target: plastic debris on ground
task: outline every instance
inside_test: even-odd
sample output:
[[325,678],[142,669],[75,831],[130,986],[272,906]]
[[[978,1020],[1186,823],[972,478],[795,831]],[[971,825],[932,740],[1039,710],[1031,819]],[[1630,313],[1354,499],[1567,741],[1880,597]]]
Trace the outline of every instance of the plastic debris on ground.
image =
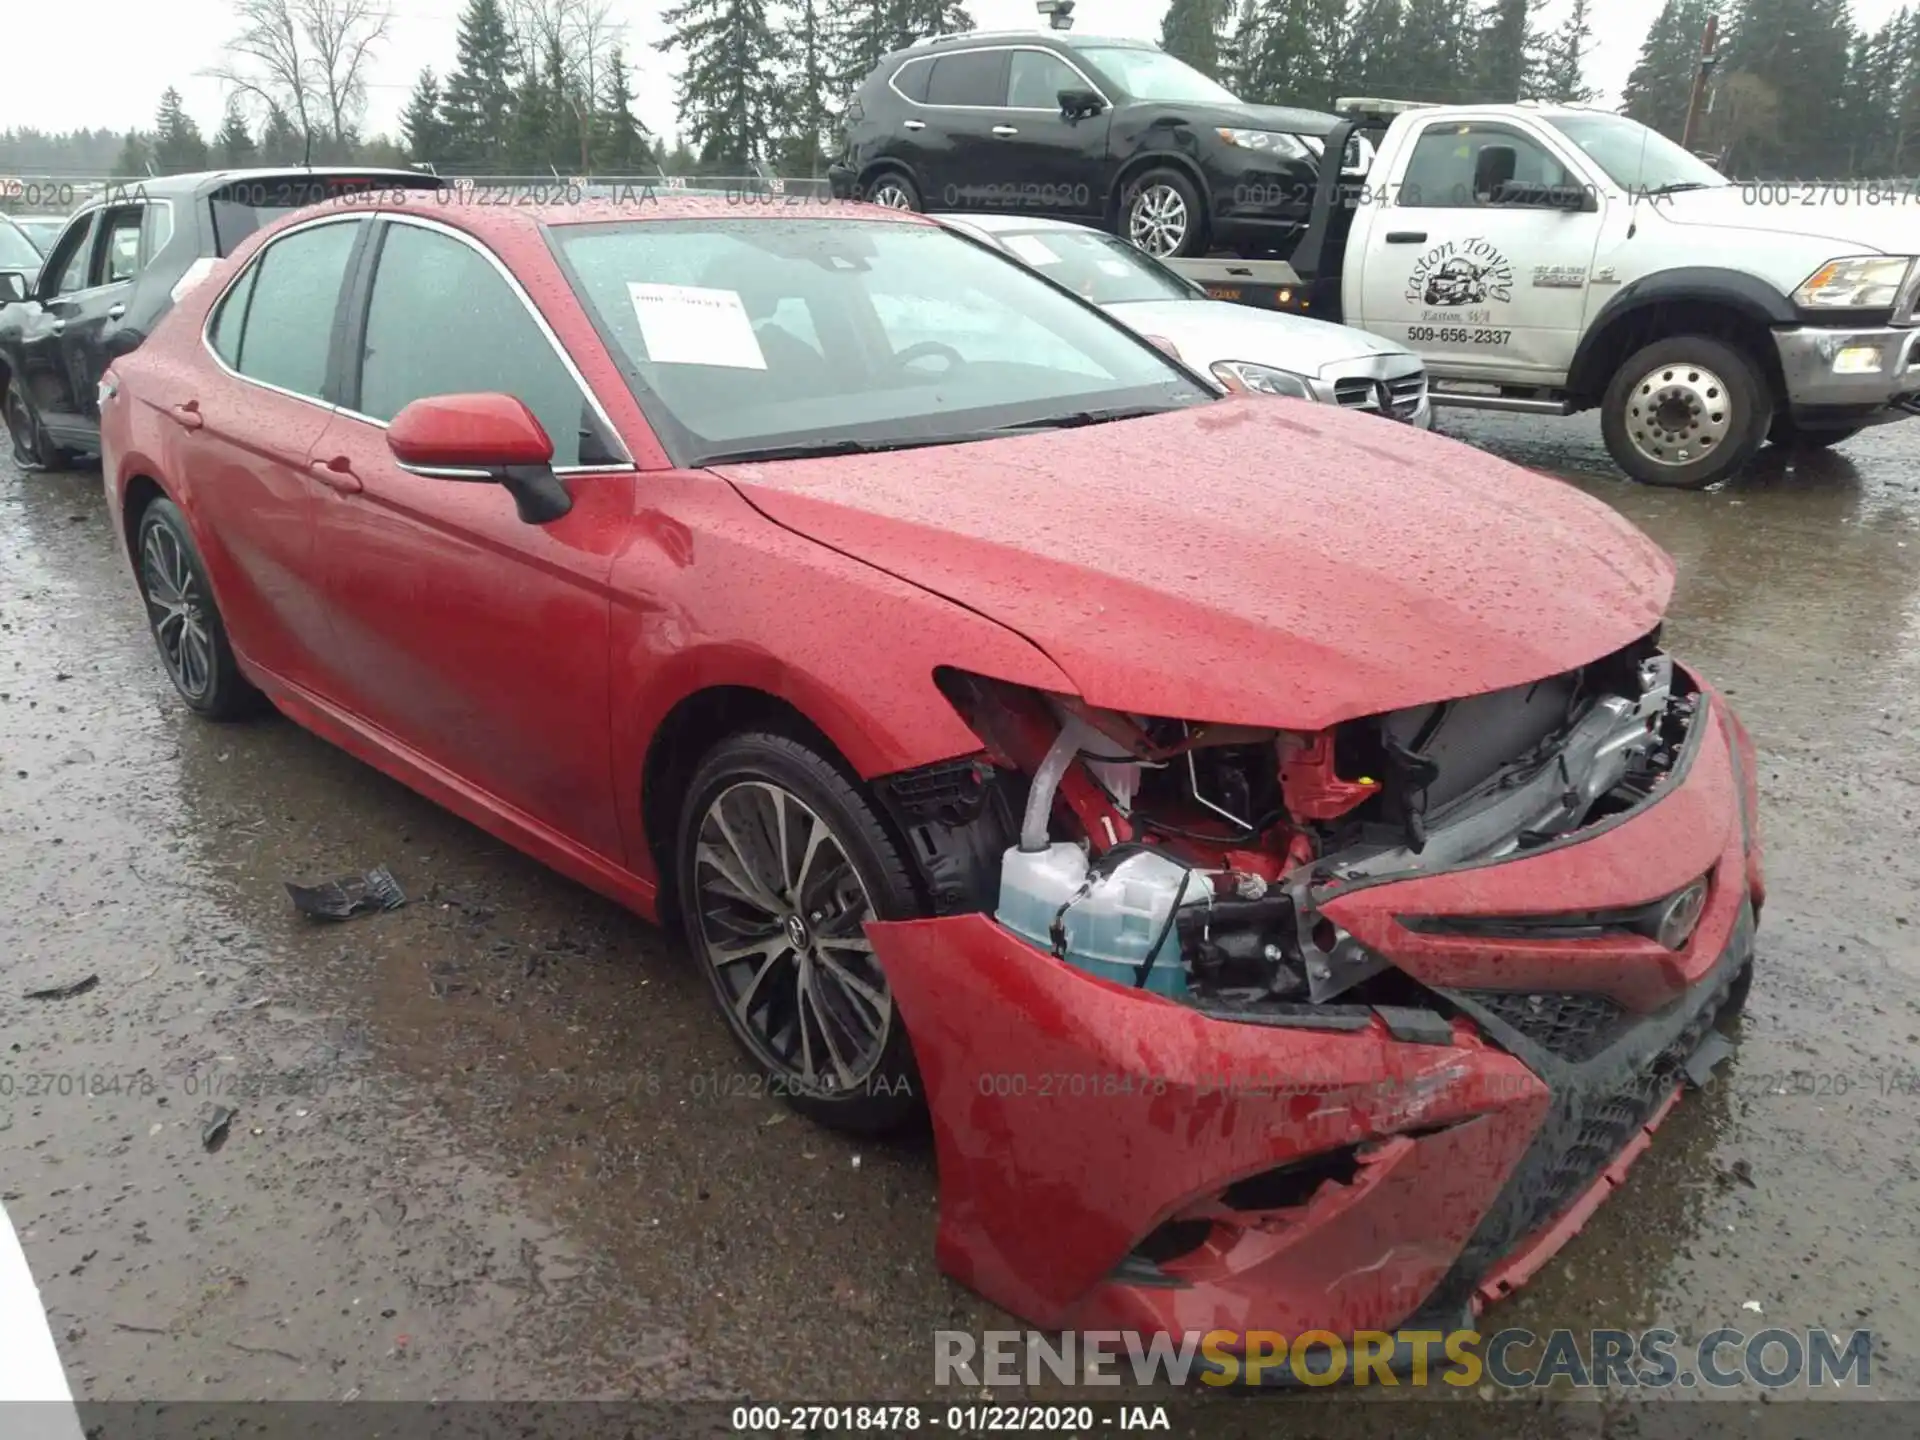
[[398,909],[407,903],[407,897],[386,867],[382,866],[357,876],[348,876],[319,886],[307,887],[285,882],[285,888],[296,909],[311,918],[330,921],[342,921],[361,914]]

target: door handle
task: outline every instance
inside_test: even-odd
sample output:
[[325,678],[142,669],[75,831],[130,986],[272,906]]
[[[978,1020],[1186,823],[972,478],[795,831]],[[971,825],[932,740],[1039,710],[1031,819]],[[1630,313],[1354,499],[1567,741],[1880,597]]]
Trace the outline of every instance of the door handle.
[[1014,136],[1018,133],[1017,128],[1013,126],[1004,124],[992,127],[991,134],[1002,138]]
[[359,477],[352,472],[350,460],[345,456],[336,456],[328,460],[316,460],[311,463],[310,470],[314,477],[328,487],[342,494],[362,493],[364,487]]
[[1386,237],[1386,243],[1395,245],[1406,244],[1422,244],[1428,241],[1428,232],[1397,231],[1388,233]]
[[124,316],[126,309],[124,303],[115,302],[106,313],[108,319],[118,321]]
[[183,428],[192,431],[203,427],[204,421],[200,413],[197,400],[191,400],[171,407],[168,413],[173,420]]
[[913,132],[925,129],[925,122],[915,119],[908,119],[903,122],[903,128]]

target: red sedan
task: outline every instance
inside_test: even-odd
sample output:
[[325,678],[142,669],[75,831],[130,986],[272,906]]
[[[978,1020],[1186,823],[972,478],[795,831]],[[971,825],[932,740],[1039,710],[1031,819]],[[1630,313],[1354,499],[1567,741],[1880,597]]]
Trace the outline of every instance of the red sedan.
[[448,196],[304,212],[255,235],[103,384],[104,477],[168,673],[192,710],[223,720],[264,696],[296,721],[596,890],[681,929],[737,1042],[799,1109],[829,1124],[875,1131],[929,1110],[941,1169],[940,1262],[1005,1308],[1048,1328],[1353,1332],[1459,1318],[1523,1280],[1586,1219],[1680,1091],[1725,1049],[1716,1026],[1743,997],[1763,895],[1752,748],[1725,702],[1660,647],[1671,561],[1605,505],[1456,443],[1319,405],[1211,391],[1172,358],[1040,275],[915,215],[857,207],[754,210],[702,201],[542,211],[461,206]]

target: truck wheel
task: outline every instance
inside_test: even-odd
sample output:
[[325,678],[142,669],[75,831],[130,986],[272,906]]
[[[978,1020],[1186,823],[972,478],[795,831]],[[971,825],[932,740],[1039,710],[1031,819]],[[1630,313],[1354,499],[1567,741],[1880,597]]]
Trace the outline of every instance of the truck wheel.
[[1828,448],[1853,438],[1866,427],[1857,426],[1826,429],[1803,429],[1788,415],[1782,414],[1773,421],[1768,437],[1770,443],[1785,448],[1808,450]]
[[1609,386],[1602,407],[1603,436],[1614,460],[1638,482],[1673,488],[1702,489],[1733,473],[1753,457],[1765,439],[1774,407],[1764,376],[1747,356],[1721,341],[1702,336],[1679,336],[1655,342],[1624,361]]
[[868,202],[888,208],[916,211],[924,209],[921,198],[912,180],[902,172],[887,169],[874,177],[865,196]]
[[1208,215],[1192,182],[1179,171],[1169,168],[1152,169],[1132,180],[1125,191],[1121,209],[1121,230],[1124,237],[1147,254],[1162,258],[1189,256],[1204,251]]
[[904,1025],[862,926],[867,919],[907,919],[919,913],[906,863],[874,809],[836,765],[806,744],[776,733],[746,733],[723,741],[700,763],[678,823],[676,862],[680,911],[688,945],[741,1049],[791,1107],[823,1124],[859,1134],[896,1129],[920,1110],[920,1084]]

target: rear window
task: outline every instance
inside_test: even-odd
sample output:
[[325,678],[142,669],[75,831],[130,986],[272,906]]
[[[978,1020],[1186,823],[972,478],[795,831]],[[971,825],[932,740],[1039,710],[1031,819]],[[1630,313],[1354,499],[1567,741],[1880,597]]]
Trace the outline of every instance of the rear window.
[[302,172],[290,174],[264,174],[236,179],[215,190],[209,200],[215,238],[215,254],[224,258],[255,231],[296,209],[349,197],[401,191],[432,191],[446,188],[446,182],[429,175],[333,173],[318,175]]
[[895,72],[891,83],[897,91],[912,101],[924,103],[927,97],[927,89],[932,70],[931,61],[921,58],[908,61]]

